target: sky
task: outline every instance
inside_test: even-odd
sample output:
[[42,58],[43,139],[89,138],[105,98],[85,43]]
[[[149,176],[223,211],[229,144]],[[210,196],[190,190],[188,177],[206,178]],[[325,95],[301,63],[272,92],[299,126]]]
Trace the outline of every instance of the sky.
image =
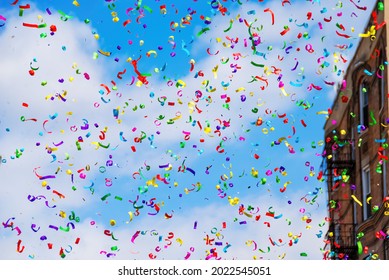
[[0,113],[0,176],[2,183],[0,190],[0,259],[175,259],[200,260],[264,259],[271,260],[322,259],[328,223],[325,179],[320,173],[324,140],[323,127],[340,83],[371,15],[373,1],[81,1],[10,1],[0,5],[1,108]]

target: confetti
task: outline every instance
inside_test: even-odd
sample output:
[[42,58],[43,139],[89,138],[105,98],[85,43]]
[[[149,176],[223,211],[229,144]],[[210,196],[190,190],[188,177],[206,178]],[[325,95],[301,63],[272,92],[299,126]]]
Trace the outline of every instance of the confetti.
[[[341,147],[364,149],[363,134],[378,128],[385,132],[389,122],[370,103],[363,122],[358,111],[348,116],[354,119],[356,140],[349,142],[350,127],[345,127],[325,139],[322,129],[327,121],[329,126],[341,123],[331,108],[335,89],[340,90],[341,107],[354,102],[353,81],[346,78],[347,67],[353,60],[357,39],[372,41],[382,34],[384,2],[360,6],[356,1],[325,3],[284,1],[265,4],[260,1],[191,1],[179,4],[159,1],[136,1],[131,5],[110,1],[95,1],[92,13],[87,13],[85,0],[46,5],[41,11],[36,1],[21,5],[15,0],[0,17],[1,37],[4,43],[0,49],[1,61],[6,65],[15,65],[12,71],[3,68],[2,99],[0,174],[4,185],[18,185],[0,191],[1,203],[6,211],[1,221],[6,233],[0,242],[1,247],[14,249],[3,254],[13,258],[78,258],[80,251],[92,259],[168,259],[172,256],[187,260],[256,259],[312,259],[335,258],[333,234],[326,232],[332,213],[343,211],[345,201],[349,199],[359,207],[369,203],[374,213],[388,213],[388,202],[378,202],[375,194],[363,199],[355,190],[360,186],[346,170],[339,169],[334,172],[330,190],[345,193],[343,200],[326,200],[325,192],[329,175],[323,169],[322,161],[336,156]],[[383,52],[379,45],[366,59],[379,60],[377,67],[361,66],[361,75],[384,81],[388,63],[382,59]],[[383,174],[388,160],[385,133],[374,137],[377,161],[371,171]],[[360,234],[356,245],[358,254],[378,258]],[[377,240],[386,239],[385,231],[376,231]],[[323,241],[333,247],[323,249]]]

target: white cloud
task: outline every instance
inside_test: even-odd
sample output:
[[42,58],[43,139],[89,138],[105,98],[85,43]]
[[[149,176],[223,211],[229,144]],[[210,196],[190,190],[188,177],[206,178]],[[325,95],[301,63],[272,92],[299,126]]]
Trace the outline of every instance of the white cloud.
[[[150,252],[158,259],[184,259],[190,253],[189,259],[205,259],[209,250],[217,247],[218,256],[222,259],[297,259],[302,258],[300,253],[307,253],[306,259],[320,259],[322,255],[321,249],[325,243],[315,235],[326,231],[326,225],[323,226],[324,218],[313,211],[315,207],[298,201],[293,207],[289,205],[284,206],[276,205],[270,210],[274,211],[276,217],[282,214],[282,218],[276,219],[266,216],[270,206],[257,199],[251,199],[253,203],[245,204],[246,208],[245,212],[250,213],[246,206],[251,205],[256,209],[250,212],[256,212],[257,204],[261,208],[257,214],[261,215],[260,219],[256,221],[238,213],[238,205],[234,206],[211,204],[203,208],[195,207],[190,212],[181,214],[167,220],[161,216],[130,222],[126,226],[114,227],[107,227],[99,223],[91,225],[91,220],[86,220],[76,224],[76,230],[67,232],[56,231],[50,234],[48,241],[39,241],[39,232],[23,236],[23,244],[25,248],[25,255],[17,253],[14,249],[18,238],[14,235],[0,241],[8,250],[4,250],[3,258],[15,259],[24,258],[29,255],[37,259],[59,259],[59,252],[62,246],[67,259],[149,259]],[[103,233],[107,230],[113,233],[113,238]],[[211,244],[206,244],[207,235],[212,239]],[[311,223],[304,222],[303,217],[312,219]],[[50,251],[47,247],[47,243],[52,243],[53,247]],[[304,214],[296,208],[307,209]],[[75,244],[77,237],[81,237],[79,243]],[[228,243],[232,246],[223,251]],[[291,247],[289,241],[296,241]],[[248,224],[239,224],[245,220]],[[264,222],[269,222],[269,228]],[[249,200],[242,197],[242,201]],[[270,237],[275,244],[271,244]],[[313,210],[311,214],[309,209]]]
[[[221,50],[217,56],[208,56],[195,64],[195,71],[181,78],[187,85],[182,90],[182,96],[176,95],[180,88],[166,85],[166,81],[150,80],[149,86],[140,88],[118,83],[119,92],[123,94],[119,99],[114,90],[107,98],[112,100],[106,105],[100,99],[101,81],[109,81],[108,74],[111,68],[99,59],[91,60],[92,53],[99,48],[92,35],[91,28],[76,19],[64,22],[52,16],[43,15],[48,25],[55,24],[58,30],[54,36],[39,38],[42,30],[23,27],[22,22],[37,22],[36,14],[45,14],[32,8],[21,19],[8,15],[6,28],[0,35],[0,39],[8,43],[0,46],[2,82],[0,86],[0,96],[5,104],[1,111],[0,130],[11,129],[0,136],[1,155],[8,162],[0,165],[0,176],[5,187],[0,190],[1,204],[0,221],[15,217],[14,224],[22,229],[22,235],[18,236],[8,228],[2,230],[0,258],[25,258],[29,253],[37,258],[58,258],[59,247],[71,244],[74,249],[67,258],[86,259],[101,258],[100,250],[108,251],[117,243],[121,251],[115,252],[119,258],[146,258],[161,243],[158,238],[171,231],[184,242],[181,247],[175,240],[169,248],[158,254],[158,258],[182,259],[191,247],[195,248],[191,258],[204,258],[206,247],[203,240],[213,227],[220,228],[222,222],[228,220],[223,242],[232,242],[227,254],[222,253],[222,246],[218,251],[221,257],[246,259],[254,256],[273,259],[286,252],[286,259],[300,258],[300,252],[308,252],[308,258],[316,259],[320,257],[321,240],[315,236],[319,229],[317,225],[323,219],[322,214],[312,210],[313,229],[307,230],[295,205],[290,216],[292,226],[287,226],[284,218],[271,222],[270,228],[263,224],[265,218],[264,214],[270,203],[261,209],[262,220],[239,226],[231,221],[237,214],[236,207],[211,204],[203,208],[195,208],[189,213],[178,213],[171,219],[143,217],[124,226],[112,228],[120,237],[118,242],[103,234],[106,228],[101,222],[91,227],[89,218],[76,225],[76,230],[68,232],[53,231],[47,226],[67,221],[58,217],[60,209],[68,213],[76,208],[84,211],[95,203],[101,203],[100,197],[92,196],[82,186],[90,186],[90,181],[99,176],[99,166],[104,164],[111,152],[122,167],[109,175],[129,176],[147,161],[153,167],[172,159],[166,153],[166,149],[175,146],[179,152],[179,143],[184,137],[183,131],[190,131],[195,144],[203,137],[205,153],[210,155],[223,136],[233,139],[235,134],[239,137],[249,122],[264,114],[266,107],[281,113],[290,111],[296,106],[290,97],[284,95],[278,87],[277,75],[265,75],[262,68],[253,66],[251,61],[281,68],[286,89],[289,94],[295,91],[288,83],[299,77],[296,71],[295,77],[288,76],[295,62],[294,56],[286,57],[282,63],[277,60],[281,42],[278,29],[276,35],[269,25],[270,14],[257,11],[266,22],[264,29],[260,32],[264,48],[271,44],[273,48],[264,61],[260,56],[251,57],[251,51],[239,44],[233,49],[222,46],[222,42],[213,45],[211,51]],[[249,35],[246,26],[235,21],[231,32],[224,33],[227,21],[222,17],[214,19],[215,29],[201,36],[193,49],[193,53],[204,51],[204,47],[217,37]],[[198,107],[204,112],[200,113],[193,107],[192,120],[201,121],[202,131],[196,123],[194,127],[189,123],[190,109],[188,104],[195,96],[196,90],[201,90],[204,96],[212,96],[213,102],[207,106],[206,100],[198,101]],[[317,65],[312,64],[312,58],[307,55],[299,58],[307,76],[303,89],[313,80],[319,80],[315,73]],[[155,136],[154,144],[158,149],[151,149],[148,141],[135,145],[139,151],[133,154],[130,149],[134,137],[140,136],[140,130]],[[223,130],[222,137],[209,137],[203,131],[208,120],[213,132],[218,124],[217,118],[229,122],[231,126]],[[289,241],[288,231],[294,234],[303,233],[300,241],[291,247],[287,245],[279,247],[270,245],[269,235],[275,240]],[[56,180],[47,180],[52,189],[48,191],[41,187],[41,182],[32,171],[39,166],[38,175],[52,174],[60,167]],[[111,143],[110,149],[95,151],[94,141],[98,143],[100,132],[105,127],[109,127],[104,143]],[[266,93],[258,87],[265,84],[257,82],[249,84],[250,76],[262,76],[270,79]],[[271,247],[271,253],[266,254],[251,251],[253,247],[243,243],[253,239],[260,248]],[[119,105],[124,110],[125,102],[129,103],[124,114],[119,116],[123,123],[118,125],[111,111]],[[48,209],[44,199],[29,202],[26,197],[30,195],[45,195],[50,206],[57,203],[57,209]],[[61,141],[65,141],[55,153],[57,160],[51,164],[52,157],[45,150],[46,144],[52,148]],[[282,21],[287,22],[289,9],[276,14],[277,27]],[[47,243],[39,240],[40,232],[49,236],[48,242],[53,241],[55,249],[47,250]],[[60,93],[67,90],[66,103],[57,98],[46,100],[46,96]],[[87,166],[91,168],[85,180],[78,178],[77,170]],[[25,254],[18,254],[15,249],[19,236],[26,248]],[[315,46],[321,42],[321,32],[311,34],[310,42]],[[175,106],[161,105],[156,99],[164,95],[168,97],[167,102],[175,102]],[[131,236],[138,230],[149,230],[132,244]],[[288,208],[275,201],[273,207],[281,213],[289,213]],[[224,108],[225,98],[221,98],[221,94],[229,94],[231,111]],[[20,159],[9,159],[15,150],[25,149]],[[179,111],[183,116],[170,125],[165,122],[174,117]],[[165,115],[160,127],[153,123],[159,115]],[[78,152],[75,142],[80,135],[84,140]],[[66,199],[60,199],[52,192],[54,188],[65,195]],[[33,77],[29,75],[30,61],[33,68],[40,66]],[[42,228],[35,234],[30,227],[33,222]],[[234,73],[230,66],[232,62],[243,68]],[[82,130],[83,119],[89,120],[89,130]],[[198,151],[185,149],[181,154],[190,156]],[[193,78],[195,72],[203,69],[204,77]],[[233,61],[232,55],[236,52],[241,52],[243,57]],[[75,175],[75,184],[66,173],[67,168]],[[311,94],[303,90],[297,96],[302,99]],[[22,114],[27,119],[36,118],[38,122],[30,121],[20,122]],[[331,36],[325,43],[332,48],[335,41]],[[159,237],[149,235],[151,229],[159,230]],[[224,65],[219,60],[230,56],[230,62]],[[118,138],[121,131],[128,142],[124,143]],[[213,75],[212,69],[218,65],[217,80]],[[250,112],[253,107],[260,109],[258,116]],[[199,223],[198,229],[193,231],[193,224],[197,219]],[[223,90],[222,81],[230,84],[227,90]],[[82,237],[79,246],[74,244],[76,237]],[[117,144],[121,153],[117,155],[113,149]],[[298,201],[300,195],[296,193],[291,201]],[[207,90],[202,82],[208,79],[209,85]],[[252,10],[248,5],[240,13]],[[216,92],[210,92],[210,86],[218,88]],[[287,45],[291,44],[292,38],[286,37]],[[246,102],[241,101],[241,94],[246,95]],[[148,97],[151,91],[155,92],[155,98]],[[22,106],[22,102],[29,103],[28,109]],[[78,128],[76,132],[70,131],[73,125]],[[70,189],[74,185],[78,186],[77,192]],[[263,203],[253,198],[254,205]],[[140,109],[139,104],[145,104],[146,109]],[[88,73],[90,80],[85,79],[84,73]],[[42,124],[47,120],[46,132]],[[46,86],[41,85],[41,81],[48,81]],[[58,118],[50,119],[57,112]],[[178,105],[178,97],[182,101],[182,105]],[[100,104],[99,108],[94,107],[95,102]],[[87,132],[91,132],[91,137],[86,137]],[[138,110],[131,110],[137,104]],[[256,103],[266,103],[259,107]]]
[[[94,166],[96,162],[104,162],[105,155],[95,153],[94,146],[88,143],[87,132],[92,131],[92,138],[96,139],[99,132],[94,126],[94,122],[104,124],[103,117],[95,114],[92,100],[98,99],[99,82],[104,74],[104,69],[91,59],[92,51],[97,49],[90,28],[77,20],[65,22],[54,16],[50,17],[32,8],[21,18],[7,15],[7,22],[1,35],[1,39],[8,42],[1,47],[2,66],[0,73],[2,80],[0,87],[0,96],[4,102],[1,112],[1,155],[4,161],[0,166],[0,175],[2,179],[0,220],[7,221],[11,216],[15,218],[14,225],[19,226],[24,237],[31,233],[30,224],[35,222],[38,226],[46,221],[56,223],[60,210],[66,210],[88,204],[94,200],[87,198],[89,192],[81,187],[76,191],[72,191],[72,186],[87,186],[98,171],[98,166]],[[42,24],[35,15],[42,15],[47,28],[37,29],[22,26],[23,22]],[[47,38],[40,38],[40,33],[48,31],[51,24],[57,26],[57,32],[52,37],[49,33]],[[83,131],[80,127],[84,125],[83,118],[93,120],[88,131]],[[85,180],[81,179],[77,170],[84,168],[90,164],[90,171],[83,171],[87,176]],[[66,103],[54,96],[58,93],[64,95],[63,89],[67,91]],[[54,175],[56,179],[39,180],[34,171],[41,176]],[[42,195],[47,198],[29,202],[28,195],[36,196]],[[76,142],[80,135],[85,141],[81,145],[81,151],[77,151]],[[34,76],[29,76],[30,64],[32,68],[37,69]],[[24,150],[19,158],[15,158],[15,150]],[[66,170],[71,170],[74,175],[73,183],[70,175],[66,174]],[[44,205],[46,200],[49,206],[58,205],[53,210]],[[41,185],[44,180],[51,189],[46,189]],[[59,149],[49,154],[47,148]],[[70,132],[73,125],[78,128],[76,132]],[[62,200],[53,190],[65,196]],[[84,73],[89,73],[90,81],[85,78]],[[3,258],[7,258],[7,252],[3,251]],[[40,84],[44,81],[48,82],[44,87]],[[19,119],[23,116],[27,120],[23,122]],[[53,96],[54,100],[45,97]],[[29,107],[22,106],[25,102]],[[74,81],[69,81],[72,76]],[[6,239],[1,243],[7,243]],[[79,68],[80,74],[76,73]]]

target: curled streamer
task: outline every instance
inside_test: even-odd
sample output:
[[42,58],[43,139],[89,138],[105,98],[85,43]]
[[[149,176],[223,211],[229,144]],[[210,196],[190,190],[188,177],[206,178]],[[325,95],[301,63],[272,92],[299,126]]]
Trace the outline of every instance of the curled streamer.
[[274,12],[269,8],[267,8],[263,11],[265,12],[269,12],[271,15],[271,22],[273,26],[274,24]]

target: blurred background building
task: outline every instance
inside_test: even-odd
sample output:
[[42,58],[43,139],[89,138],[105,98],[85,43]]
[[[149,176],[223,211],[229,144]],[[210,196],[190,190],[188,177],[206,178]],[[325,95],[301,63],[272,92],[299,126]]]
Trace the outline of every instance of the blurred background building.
[[325,240],[324,259],[389,259],[389,230],[388,157],[388,139],[389,123],[388,100],[388,66],[387,58],[388,28],[389,10],[384,7],[385,1],[377,1],[361,40],[344,76],[344,81],[338,85],[337,95],[330,113],[325,125],[325,145],[322,168],[327,178],[328,193],[329,229]]

